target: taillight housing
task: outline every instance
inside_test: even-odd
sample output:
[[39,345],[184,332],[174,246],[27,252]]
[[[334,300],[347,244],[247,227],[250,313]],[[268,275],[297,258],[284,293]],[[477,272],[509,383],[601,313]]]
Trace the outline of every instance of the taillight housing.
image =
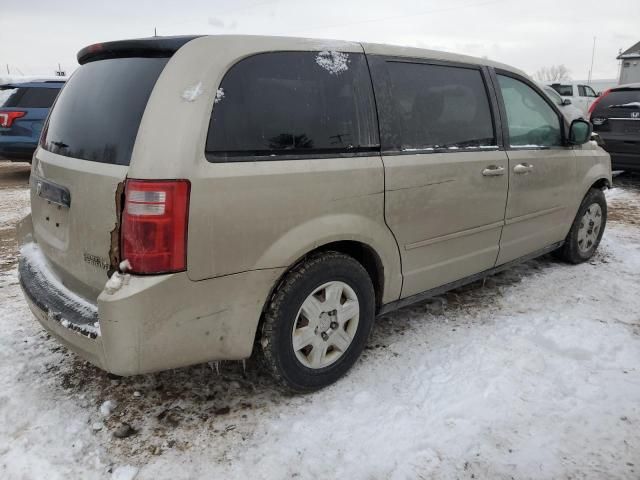
[[592,113],[595,109],[595,108],[600,101],[611,92],[611,89],[607,89],[591,104],[588,110],[588,115],[590,119]]
[[0,127],[5,128],[11,127],[14,121],[19,118],[25,116],[27,112],[23,111],[0,111]]
[[126,179],[124,206],[121,218],[121,258],[129,262],[129,272],[135,274],[157,274],[172,273],[186,270],[187,240],[190,182],[186,180],[148,180]]

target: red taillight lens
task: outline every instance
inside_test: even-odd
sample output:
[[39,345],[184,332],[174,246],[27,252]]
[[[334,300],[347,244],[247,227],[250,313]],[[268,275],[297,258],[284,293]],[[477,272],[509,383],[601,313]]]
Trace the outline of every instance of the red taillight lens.
[[14,121],[15,120],[22,117],[26,115],[27,112],[23,111],[0,111],[0,127],[5,128],[11,127]]
[[598,103],[606,96],[610,93],[611,89],[607,89],[591,104],[588,110],[588,116],[591,117],[591,115]]
[[121,224],[121,250],[122,260],[128,260],[130,264],[130,272],[136,274],[157,274],[181,271],[186,270],[186,253],[190,183],[186,180],[155,181],[128,179],[125,186],[125,201]]

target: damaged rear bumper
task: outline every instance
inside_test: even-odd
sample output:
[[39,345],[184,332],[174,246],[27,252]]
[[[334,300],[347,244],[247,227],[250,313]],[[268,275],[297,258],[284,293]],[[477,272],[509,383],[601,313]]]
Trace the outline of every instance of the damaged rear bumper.
[[34,246],[24,251],[19,260],[19,281],[30,309],[45,329],[69,348],[101,368],[105,368],[105,361],[100,332],[97,306],[79,297],[67,289],[45,268],[41,254]]
[[107,288],[99,295],[95,304],[86,300],[67,288],[56,276],[36,242],[23,245],[19,262],[20,283],[30,308],[40,323],[56,338],[79,355],[102,369],[120,375],[132,375],[180,367],[215,360],[238,360],[250,357],[261,312],[272,286],[282,273],[283,269],[252,271],[199,281],[191,281],[185,272],[174,274],[151,276],[122,275],[123,281],[115,288]]

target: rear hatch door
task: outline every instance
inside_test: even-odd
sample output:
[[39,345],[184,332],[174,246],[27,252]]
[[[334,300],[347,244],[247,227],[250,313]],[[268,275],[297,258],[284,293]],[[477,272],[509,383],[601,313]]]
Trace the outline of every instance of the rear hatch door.
[[118,245],[117,230],[118,225],[120,188],[126,177],[139,126],[149,98],[157,79],[168,61],[167,57],[106,57],[82,65],[73,75],[61,92],[51,112],[33,163],[31,185],[32,218],[35,238],[55,271],[69,288],[90,299],[95,299],[103,289],[112,263],[109,256]]
[[640,153],[640,88],[622,88],[612,90],[599,100],[591,115],[591,120],[594,124],[594,129],[605,140],[607,150],[618,153]]

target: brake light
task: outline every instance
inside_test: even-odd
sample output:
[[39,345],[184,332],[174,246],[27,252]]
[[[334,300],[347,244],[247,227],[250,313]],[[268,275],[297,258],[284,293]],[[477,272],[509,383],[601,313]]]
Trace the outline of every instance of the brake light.
[[592,113],[595,109],[595,108],[600,101],[611,92],[611,89],[607,89],[591,104],[588,110],[588,115],[590,118]]
[[26,115],[27,112],[23,111],[0,111],[0,127],[5,128],[11,127],[14,121],[15,120],[22,117]]
[[178,272],[186,269],[186,253],[190,184],[189,180],[170,180],[162,181],[127,179],[125,186],[125,200],[121,223],[121,258],[129,261],[131,274],[156,274]]

